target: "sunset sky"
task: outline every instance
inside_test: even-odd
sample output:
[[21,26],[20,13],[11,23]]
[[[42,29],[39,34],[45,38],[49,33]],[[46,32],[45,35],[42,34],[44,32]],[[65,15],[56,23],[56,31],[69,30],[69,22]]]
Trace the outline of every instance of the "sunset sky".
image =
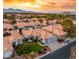
[[76,1],[74,0],[3,0],[4,2],[3,7],[6,8],[16,8],[14,9],[18,8],[17,9],[29,10],[42,11],[75,11],[76,6],[75,8]]

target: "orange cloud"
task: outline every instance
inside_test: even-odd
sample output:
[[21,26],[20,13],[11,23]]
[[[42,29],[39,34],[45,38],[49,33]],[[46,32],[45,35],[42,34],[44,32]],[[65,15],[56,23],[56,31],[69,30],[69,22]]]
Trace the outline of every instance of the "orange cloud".
[[65,0],[67,1],[63,0],[4,0],[4,7],[11,7],[23,9],[28,9],[35,10],[33,9],[40,10],[75,10],[76,2],[75,0]]

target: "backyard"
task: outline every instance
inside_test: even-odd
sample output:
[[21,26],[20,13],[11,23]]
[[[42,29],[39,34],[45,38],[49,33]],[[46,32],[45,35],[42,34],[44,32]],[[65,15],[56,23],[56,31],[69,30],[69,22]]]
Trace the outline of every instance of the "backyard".
[[33,52],[35,53],[38,52],[42,52],[44,50],[44,46],[40,46],[37,42],[32,42],[28,43],[30,42],[26,42],[20,45],[15,49],[17,54],[20,55],[25,54],[29,54]]

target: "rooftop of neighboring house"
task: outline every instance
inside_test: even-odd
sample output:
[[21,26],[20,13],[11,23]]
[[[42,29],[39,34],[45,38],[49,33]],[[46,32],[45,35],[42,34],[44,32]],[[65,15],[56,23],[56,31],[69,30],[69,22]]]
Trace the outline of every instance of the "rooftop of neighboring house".
[[12,35],[15,40],[22,39],[23,39],[22,35],[18,32],[16,30],[12,31],[11,37]]
[[34,22],[35,25],[42,24],[38,21],[40,20],[37,20]]
[[37,18],[32,18],[28,19],[28,21],[37,21],[39,19]]
[[4,23],[3,24],[3,28],[6,29],[10,29],[14,28],[14,26],[10,24]]
[[58,20],[56,19],[52,19],[54,20],[48,20],[48,22],[56,23]]
[[42,28],[42,29],[52,32],[54,34],[59,35],[57,36],[65,35],[67,33],[62,30],[64,29],[62,25],[58,24],[55,25],[51,25],[43,27]]
[[12,20],[4,19],[3,18],[3,22],[6,23],[12,23]]
[[22,28],[28,26],[33,26],[35,24],[33,22],[29,22],[25,23],[26,22],[19,22],[21,23],[16,23],[15,26],[19,27],[17,28]]
[[14,40],[18,40],[23,39],[22,35],[20,34],[18,33],[20,32],[14,31],[13,30],[10,36],[3,37],[5,38],[3,39],[10,43],[11,42]]
[[[5,40],[3,40],[3,50],[4,52],[9,50],[13,50],[13,48],[11,44]],[[6,39],[8,39],[7,37]]]

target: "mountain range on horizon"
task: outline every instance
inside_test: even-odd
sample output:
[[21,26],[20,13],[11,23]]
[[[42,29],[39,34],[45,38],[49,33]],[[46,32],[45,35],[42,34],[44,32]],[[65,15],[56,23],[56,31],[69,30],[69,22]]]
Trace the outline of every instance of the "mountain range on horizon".
[[3,7],[3,12],[8,12],[21,13],[44,13],[57,14],[61,14],[65,13],[70,14],[76,14],[76,12],[74,11],[37,11],[25,10],[19,9],[7,8],[8,9],[4,8]]

